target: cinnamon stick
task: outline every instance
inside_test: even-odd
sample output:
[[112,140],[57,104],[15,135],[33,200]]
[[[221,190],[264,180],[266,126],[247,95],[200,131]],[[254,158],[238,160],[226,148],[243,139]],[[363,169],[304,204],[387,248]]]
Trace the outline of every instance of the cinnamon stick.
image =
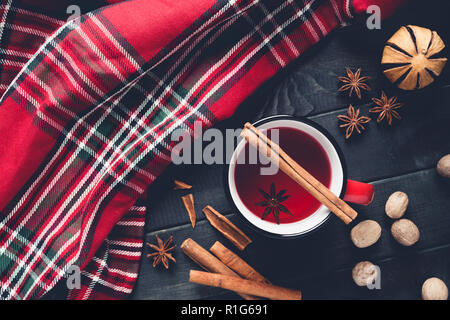
[[218,287],[229,290],[236,291],[252,295],[256,295],[267,298],[277,300],[301,300],[301,292],[299,291],[254,281],[213,273],[194,270],[190,270],[190,276],[189,281],[194,283],[216,287]]
[[219,231],[238,248],[242,251],[253,241],[249,237],[232,223],[228,219],[213,208],[208,205],[202,210],[210,224],[214,227]]
[[[180,247],[184,253],[201,267],[207,271],[220,274],[231,276],[240,278],[238,274],[237,274],[224,264],[196,242],[190,238],[188,238],[182,243]],[[244,294],[237,293],[242,297],[247,300],[255,300],[256,298],[252,296]]]
[[191,189],[192,187],[192,186],[184,182],[178,180],[174,180],[174,190],[182,190]]
[[249,265],[241,258],[218,241],[217,240],[209,250],[224,263],[228,267],[244,278],[250,280],[261,282],[266,284],[270,284],[270,282]]
[[181,197],[185,207],[187,211],[193,228],[195,228],[196,220],[196,214],[194,204],[194,199],[192,194],[189,194]]
[[291,178],[295,181],[319,201],[326,206],[336,215],[347,224],[353,221],[357,216],[357,212],[353,209],[344,201],[335,195],[325,186],[284,152],[277,144],[273,143],[270,139],[249,123],[246,123],[241,134],[250,144],[273,161],[278,164],[279,168]]

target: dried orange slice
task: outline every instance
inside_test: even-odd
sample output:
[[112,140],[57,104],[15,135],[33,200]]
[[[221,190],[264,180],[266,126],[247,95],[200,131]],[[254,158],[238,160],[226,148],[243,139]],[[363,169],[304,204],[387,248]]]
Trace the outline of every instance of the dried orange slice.
[[447,61],[446,57],[439,57],[439,55],[446,46],[440,37],[436,32],[426,28],[409,25],[402,27],[388,40],[384,49],[381,64],[389,64],[384,72],[385,76],[393,83],[396,83],[400,89],[409,90],[421,89],[432,83],[441,73]]

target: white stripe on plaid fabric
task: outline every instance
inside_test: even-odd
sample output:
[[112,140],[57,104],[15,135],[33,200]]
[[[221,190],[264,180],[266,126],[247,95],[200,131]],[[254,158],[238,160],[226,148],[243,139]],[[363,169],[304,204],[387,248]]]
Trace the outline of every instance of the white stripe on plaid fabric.
[[[85,269],[82,275],[82,285],[80,289],[74,289],[69,291],[68,298],[74,298],[87,299],[91,298],[95,286],[95,292],[104,291],[97,285],[101,285],[115,291],[120,294],[125,294],[123,285],[128,285],[130,288],[138,275],[136,267],[136,272],[129,272],[127,270],[110,267],[108,257],[114,258],[117,266],[117,256],[112,257],[101,252],[110,250],[108,248],[113,248],[117,245],[123,245],[128,244],[140,252],[143,245],[143,236],[146,207],[134,205],[130,208],[127,213],[122,217],[121,221],[134,220],[142,221],[141,227],[126,227],[133,229],[125,231],[128,233],[130,232],[134,235],[138,236],[138,239],[123,238],[123,234],[120,229],[117,223],[110,235],[111,239],[105,239],[104,243]],[[127,256],[121,256],[120,259],[124,261],[124,264],[118,264],[118,266],[123,266],[133,257]],[[92,276],[92,270],[96,270],[95,272],[98,277],[89,277],[90,273]],[[112,284],[105,279],[112,279],[116,285]],[[98,278],[104,279],[104,282],[99,283]],[[87,295],[88,288],[92,288]],[[97,272],[101,266],[101,272]],[[98,257],[99,254],[102,258]],[[122,284],[121,286],[118,282]]]
[[[29,59],[34,55],[26,52],[23,52],[15,50],[9,49],[0,48],[0,53],[5,55],[12,56],[21,57]],[[23,64],[22,65],[23,67]]]
[[110,41],[119,52],[127,58],[127,59],[133,66],[136,70],[140,70],[140,66],[136,60],[123,48],[113,36],[110,32],[99,20],[94,14],[90,13],[88,15],[99,29],[103,32]]
[[[90,224],[92,220],[88,223]],[[90,217],[93,218],[93,216]]]
[[109,240],[109,244],[117,246],[122,246],[127,247],[138,248],[142,247],[142,243],[126,241],[116,240]]
[[348,16],[348,17],[353,18],[353,16],[351,12],[351,1],[353,0],[344,0],[344,7]]
[[[45,262],[48,265],[52,267],[54,272],[61,275],[61,276],[65,274],[65,272],[56,265],[53,264],[53,263],[47,256],[43,255],[42,258]],[[27,239],[24,238],[21,234],[17,233],[15,236],[18,240],[24,243],[28,243]],[[15,254],[7,250],[5,250],[7,251],[1,254],[4,254],[11,259],[15,259],[16,258]],[[30,276],[37,280],[38,276],[33,270],[30,270]],[[16,233],[16,231],[11,229],[7,227],[5,227],[6,231],[11,234]],[[2,295],[4,288],[0,286],[0,296]],[[44,284],[39,283],[40,287],[44,287]],[[75,236],[79,236],[79,234]]]
[[[180,127],[182,123],[192,116],[195,111],[202,106],[204,102],[220,88],[223,84],[242,68],[244,64],[250,60],[256,53],[264,47],[267,42],[266,40],[258,46],[239,63],[238,67],[228,73],[224,78],[224,80],[217,84],[210,90],[208,92],[198,104],[194,110],[189,109],[189,112],[182,117],[177,119],[175,123],[171,125],[171,127],[165,129],[153,144],[154,145],[159,143],[163,139],[170,135],[175,129]],[[302,11],[297,11],[296,16],[289,19],[271,34],[268,38],[271,39],[291,23],[302,16],[306,12],[307,12],[315,0],[313,0],[306,4]],[[102,193],[102,195],[97,205],[97,209],[100,204],[113,189],[118,182],[117,180],[112,182],[106,191]],[[142,150],[139,156],[137,156],[135,162],[141,161],[142,157],[151,152],[150,148]],[[195,88],[201,84],[206,74],[192,87]],[[128,167],[121,175],[126,176],[130,171]],[[129,150],[132,150],[133,146],[140,142],[139,139],[130,146]],[[280,10],[287,5],[288,1],[276,9]],[[187,99],[187,95],[182,102],[183,106]],[[82,240],[81,245],[84,245],[85,236]],[[249,35],[252,35],[257,31],[253,30]],[[156,127],[163,125],[160,122]],[[190,92],[195,91],[195,89],[191,89]],[[231,54],[232,50],[227,54]]]
[[101,60],[108,68],[108,69],[112,71],[112,74],[116,76],[124,85],[128,85],[128,80],[120,72],[110,61],[107,57],[104,56],[102,52],[92,41],[82,29],[83,28],[76,28],[75,30],[79,35],[80,33],[81,38],[86,41],[86,42],[92,50]]
[[[295,46],[289,37],[281,30],[280,29],[280,34],[287,45],[294,55],[294,56],[298,56],[300,54]],[[272,24],[275,28],[279,28],[278,27],[274,19],[273,18],[274,15],[270,12],[268,10],[264,4],[263,3],[259,3],[259,5],[268,19]]]
[[[282,67],[284,67],[286,63],[280,56],[276,49],[274,48],[270,42],[268,40],[266,44],[269,49],[269,51],[280,65]],[[261,24],[257,25],[255,25],[255,24],[246,12],[243,12],[243,16],[249,23],[250,24],[254,26],[255,32],[259,34],[264,41],[265,41],[266,37],[264,33],[261,29]],[[268,20],[273,21],[272,16],[271,14],[267,15]],[[264,7],[264,5],[259,3],[259,7]]]
[[89,297],[93,289],[96,284],[100,279],[100,274],[101,276],[102,272],[107,265],[106,261],[107,261],[109,253],[106,249],[103,258],[98,260],[99,267],[98,268],[95,275],[93,275],[85,271],[80,272],[84,275],[87,276],[92,280],[87,289],[84,296],[83,295],[83,300],[87,300]]
[[[296,17],[292,17],[279,27],[274,32],[264,39],[263,43],[262,43],[243,59],[235,69],[230,71],[224,78],[223,80],[210,90],[208,92],[198,104],[198,108],[203,105],[204,102],[220,88],[226,80],[230,79],[237,71],[241,69],[244,64],[249,60],[264,46],[276,35],[278,34],[291,23],[302,16],[306,11],[308,11],[312,4],[316,0],[312,0],[307,4],[305,6],[301,11],[297,11]],[[162,139],[171,134],[171,133],[178,125],[172,125],[172,127],[166,130],[162,133],[164,137],[159,136],[158,139]],[[189,91],[192,92],[199,86],[208,75],[206,73],[193,87],[194,88]],[[215,67],[227,59],[222,58],[217,64],[208,70],[211,74],[215,69]],[[292,0],[286,2],[275,11],[283,9],[288,3],[292,3]],[[178,120],[178,122],[184,122],[190,114],[184,116],[184,118]],[[248,36],[253,35],[257,31],[256,27]],[[181,101],[186,104],[188,95]],[[234,50],[230,50],[227,55],[231,55]],[[143,154],[147,153],[147,150],[144,150]],[[136,144],[140,141],[137,141],[133,144]],[[239,44],[235,46],[237,48]],[[130,146],[130,150],[133,148]]]
[[[137,278],[139,273],[127,272],[120,269],[114,268],[109,267],[106,263],[105,267],[105,271],[106,270],[111,273],[130,278]],[[94,256],[93,261],[100,264],[101,262],[102,264],[102,260],[97,257],[95,257]],[[141,244],[142,246],[142,243]]]
[[138,273],[125,272],[125,271],[118,269],[108,268],[110,267],[106,266],[106,269],[111,273],[130,278],[132,278],[136,279],[138,277]]
[[19,68],[19,69],[22,68],[23,65],[24,64],[19,62],[6,59],[0,59],[0,64],[1,64],[5,66],[9,66]]
[[8,9],[12,12],[18,13],[26,15],[37,18],[44,21],[47,21],[54,24],[59,25],[63,25],[65,22],[48,16],[40,13],[34,12],[13,6],[10,6],[12,2],[12,0],[11,0],[5,5],[0,5],[0,10],[3,9],[8,10]]
[[[29,75],[29,68],[30,66],[40,53],[40,50],[38,50],[33,54],[32,58],[25,63],[22,70],[15,77],[11,82],[11,86],[12,85],[15,90],[18,86],[17,81],[23,74]],[[58,37],[64,30],[64,26],[61,27],[55,31],[52,37],[47,37],[43,44],[42,44],[41,48],[45,48],[50,43],[52,39]],[[0,104],[2,104],[8,93],[6,90],[0,98]],[[71,25],[73,28],[74,24],[74,20],[72,20],[66,25]]]
[[[8,1],[6,5],[2,5],[2,9],[4,10],[2,17],[0,21],[6,21],[8,14],[10,11],[12,3],[12,0],[8,0]],[[5,27],[5,25],[1,23],[0,24],[0,43],[1,43]]]
[[[165,131],[165,135],[169,134],[175,128],[180,126],[182,121],[183,121],[189,116],[190,116],[199,109],[202,104],[205,100],[204,98],[197,106],[194,110],[190,110],[190,112],[182,118],[180,119],[171,126],[170,129]],[[141,159],[143,155],[147,154],[149,152],[153,152],[156,145],[161,142],[162,138],[158,137],[156,141],[152,143],[153,148],[149,148],[142,152],[140,156],[136,157],[135,163]],[[234,71],[234,73],[228,75],[227,80],[240,68],[255,54],[266,44],[262,44],[248,56],[244,63],[240,63],[238,67]],[[283,24],[282,28],[278,30],[271,34],[269,38],[273,38],[273,36],[283,30],[285,27],[287,25],[296,19],[296,18],[287,23]],[[178,107],[177,111],[183,106],[187,103],[188,98],[186,96]],[[130,172],[130,168],[135,167],[131,164],[122,175],[124,178]],[[122,98],[130,90],[126,90],[122,96],[122,93],[114,103]],[[114,185],[109,188],[108,193],[112,190],[119,180],[116,180]],[[214,92],[219,89],[221,84],[214,86]],[[201,81],[197,82],[196,86],[193,87],[198,88],[203,80]],[[96,207],[102,202],[106,195],[98,201],[98,205]],[[191,89],[188,94],[190,98],[190,92],[195,92]],[[161,127],[159,125],[152,130],[156,131],[157,127]],[[148,132],[144,137],[148,136],[149,134]],[[119,158],[119,159],[125,156],[125,154]],[[219,66],[219,63],[214,66]],[[212,93],[206,96],[209,97]],[[298,13],[296,17],[299,17]],[[94,213],[97,210],[93,210]],[[92,219],[89,220],[92,222]],[[93,216],[89,217],[92,218]],[[153,134],[153,132],[150,133]]]
[[[69,221],[69,216],[62,217],[61,221],[56,228],[51,229],[54,223],[61,215],[54,215],[49,224],[45,226],[43,232],[38,237],[34,244],[33,242],[28,243],[28,247],[30,248],[24,258],[20,261],[22,265],[18,268],[14,269],[10,277],[6,282],[2,282],[2,287],[6,288],[11,292],[7,299],[11,298],[13,294],[17,292],[22,280],[27,276],[31,269],[31,266],[46,253],[43,252],[44,247],[66,222]],[[80,232],[78,231],[72,238],[67,240],[65,244],[55,257],[52,259],[49,258],[50,262],[45,269],[35,280],[32,288],[39,283],[40,278],[55,264],[55,260],[59,259],[61,250],[65,251],[74,241],[80,237]],[[23,268],[24,271],[16,284],[11,289],[10,286],[19,273]],[[45,238],[43,245],[39,248],[36,244],[42,241]],[[34,254],[32,260],[28,263],[28,258]],[[68,265],[60,267],[60,269],[66,269]],[[51,233],[46,237],[45,236],[50,229]],[[1,254],[6,250],[2,248]],[[27,295],[26,293],[23,298],[26,299]]]
[[44,39],[48,37],[48,35],[47,33],[37,29],[30,27],[26,27],[15,25],[9,23],[3,22],[0,23],[0,28],[5,29],[7,28],[13,30],[22,32],[28,34],[33,35],[44,38]]
[[126,256],[136,256],[136,257],[141,255],[141,252],[139,251],[120,250],[116,249],[109,249],[109,253],[112,254],[114,254]]
[[117,224],[117,225],[122,226],[133,226],[140,227],[145,225],[145,222],[131,221],[119,221]]
[[[314,21],[318,26],[320,31],[321,31],[322,36],[325,36],[327,33],[327,31],[325,27],[318,17],[316,16],[318,15],[313,14],[312,17]],[[297,9],[300,10],[300,8]]]
[[[70,163],[70,162],[69,161],[69,163]],[[26,220],[27,220],[27,219],[26,218]],[[6,244],[5,245],[6,247]]]
[[[40,79],[36,77],[33,73],[29,73],[29,77],[45,90],[53,104],[73,118],[79,120],[83,127],[93,132],[100,140],[105,141],[108,139],[107,137],[84,121],[71,111],[61,105],[54,95],[50,87]],[[76,137],[70,134],[62,127],[52,120],[47,118],[38,108],[37,115],[43,120],[65,135],[69,137],[72,142],[79,146],[81,150],[85,151],[93,157],[98,157],[98,161],[105,166],[109,165],[107,162],[101,155],[99,156],[92,148],[87,145],[83,145]],[[37,106],[38,102],[33,99],[18,86],[17,90],[32,103]],[[148,172],[136,167],[135,171],[151,179],[155,177],[151,175]],[[133,183],[127,181],[127,185],[138,192],[142,192],[142,189]],[[121,119],[120,115],[111,110],[111,114],[115,116],[119,120],[125,123],[125,119]],[[116,175],[115,171],[109,174]],[[123,160],[128,164],[128,159]],[[0,220],[0,226],[3,224]]]
[[[37,183],[45,174],[49,167],[53,164],[53,160],[51,160],[46,167],[43,172],[34,182],[34,184],[38,184]],[[65,134],[66,137],[71,137],[72,133],[77,129],[77,126],[74,126],[70,132]],[[11,213],[11,217],[12,216],[18,208],[17,206]],[[105,118],[101,118],[97,124],[99,125],[102,121]],[[134,116],[138,114],[136,113],[134,114],[132,114],[130,118],[132,119],[133,117]],[[94,127],[91,131],[97,132],[96,128]],[[56,159],[59,154],[54,154],[56,155],[52,158],[55,159]],[[53,42],[53,40],[49,38],[49,42]],[[175,70],[176,65],[175,64],[172,71]],[[73,21],[72,21],[67,24],[73,24]],[[142,104],[142,107],[145,107],[145,104]],[[33,184],[30,189],[30,190],[33,189]],[[118,99],[115,102],[116,104],[119,99]],[[23,197],[22,203],[25,199]],[[153,107],[157,106],[156,105],[155,103]],[[106,117],[107,113],[103,116]],[[129,86],[129,89],[131,89],[131,86]],[[51,184],[55,184],[57,182],[55,182]],[[69,163],[70,163],[72,159],[68,162]],[[64,146],[64,143],[61,145]],[[37,104],[36,102],[33,104]],[[170,73],[171,72],[167,73],[170,74]],[[60,151],[62,149],[61,147]],[[74,26],[69,26],[72,27]],[[151,111],[153,110],[148,110]],[[148,115],[147,113],[146,116]],[[81,147],[80,150],[82,149]],[[105,28],[104,30],[106,30]],[[201,40],[200,38],[199,40]],[[29,72],[28,74],[30,74]],[[125,88],[127,88],[126,86]],[[139,109],[138,111],[140,111]],[[85,140],[87,140],[86,138]],[[44,198],[43,196],[42,198]],[[60,31],[61,33],[61,30]],[[57,33],[56,34],[57,36]],[[187,56],[187,53],[186,54]],[[88,137],[89,139],[89,136]],[[42,202],[42,199],[41,200]],[[20,205],[20,202],[19,203]]]
[[331,0],[331,3],[335,14],[338,18],[339,22],[342,24],[344,21],[341,14],[337,3],[336,4],[336,0]]
[[[59,279],[65,275],[68,266],[72,265],[76,259],[73,257],[67,260],[67,267],[64,268],[60,268],[54,263],[55,262],[44,255],[41,257],[47,262],[46,269],[44,270],[38,275],[34,272],[30,272],[30,276],[32,276],[34,281],[33,286],[39,285],[43,290],[47,291],[53,287]],[[59,277],[54,279],[50,285],[48,285],[40,280],[41,278],[50,268],[55,271]],[[6,290],[10,296],[15,296],[18,294],[17,287],[11,288],[7,282],[0,287],[0,297]],[[66,251],[69,245],[65,243],[55,254],[56,257],[60,257],[64,251]],[[72,241],[80,236],[80,231],[77,231],[72,237],[71,239],[68,239],[68,242],[72,242]],[[33,246],[30,248],[34,250],[34,244],[30,244]],[[9,253],[13,255],[12,253],[8,252]],[[26,296],[23,297],[26,299]]]
[[[122,286],[118,286],[117,284],[113,283],[111,283],[93,275],[90,273],[83,271],[82,270],[82,274],[87,277],[98,283],[106,287],[108,287],[116,291],[126,293],[128,294],[132,292],[132,290],[131,288],[127,288]],[[88,297],[84,298],[87,299],[88,299]]]

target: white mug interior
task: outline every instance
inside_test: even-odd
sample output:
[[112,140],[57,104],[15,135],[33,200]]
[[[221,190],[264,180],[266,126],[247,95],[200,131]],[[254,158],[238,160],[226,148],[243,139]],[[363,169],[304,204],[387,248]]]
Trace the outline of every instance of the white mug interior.
[[[228,172],[228,185],[232,200],[240,212],[246,220],[256,227],[266,232],[281,236],[295,236],[307,233],[313,230],[325,222],[331,213],[326,206],[322,205],[313,213],[305,219],[295,222],[283,224],[277,224],[263,220],[258,216],[251,212],[245,205],[237,192],[235,184],[235,171],[237,158],[245,155],[242,151],[246,144],[246,140],[242,139],[232,155]],[[344,183],[344,176],[343,167],[338,153],[332,142],[320,131],[314,127],[304,122],[293,119],[277,119],[275,120],[266,122],[256,127],[260,130],[264,130],[279,127],[284,127],[293,128],[304,132],[310,135],[320,144],[327,154],[331,169],[331,179],[329,188],[338,198],[341,193]]]

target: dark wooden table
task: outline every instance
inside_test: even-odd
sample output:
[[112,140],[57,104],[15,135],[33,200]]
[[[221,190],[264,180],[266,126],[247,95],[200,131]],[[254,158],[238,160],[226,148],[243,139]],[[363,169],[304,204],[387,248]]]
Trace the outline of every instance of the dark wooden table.
[[[413,24],[430,28],[437,31],[446,43],[450,46],[450,24],[447,0],[426,3],[415,1],[395,16],[383,22],[381,30],[369,31],[362,25],[356,25],[337,31],[262,87],[244,103],[234,117],[219,125],[220,129],[241,127],[245,121],[253,121],[269,115],[286,114],[308,117],[328,129],[337,140],[346,157],[350,178],[372,183],[375,187],[375,201],[368,207],[354,206],[360,213],[358,221],[370,218],[379,222],[383,230],[380,240],[373,246],[365,249],[356,249],[349,238],[350,229],[335,217],[323,228],[309,236],[293,240],[276,240],[265,238],[249,229],[236,217],[224,193],[223,171],[226,165],[212,165],[170,166],[148,191],[148,219],[146,225],[146,240],[153,242],[155,233],[165,239],[172,235],[178,245],[189,236],[208,249],[217,239],[234,250],[233,246],[206,221],[201,209],[208,204],[225,214],[255,241],[242,253],[235,251],[275,284],[302,289],[305,299],[419,299],[423,280],[436,275],[450,286],[450,183],[436,174],[435,166],[440,157],[450,152],[450,65],[432,86],[422,91],[406,92],[395,89],[382,75],[379,63],[384,42],[402,25]],[[238,295],[219,289],[196,285],[188,282],[189,269],[200,269],[177,248],[175,252],[177,263],[167,271],[161,268],[153,268],[150,261],[145,258],[141,260],[140,273],[132,298],[137,299],[238,299]],[[390,95],[397,95],[406,105],[400,111],[403,119],[389,126],[372,121],[364,134],[345,142],[343,130],[338,127],[336,116],[345,112],[349,102],[356,103],[363,113],[368,113],[372,98],[380,95],[382,89]],[[389,233],[392,221],[385,215],[384,206],[387,197],[397,189],[409,194],[410,202],[405,217],[415,222],[420,229],[421,237],[417,244],[410,248],[399,246]],[[337,76],[345,74],[345,67],[362,68],[364,74],[371,76],[372,91],[364,96],[361,102],[351,100],[339,93]],[[356,262],[368,259],[381,267],[381,291],[358,287],[352,282],[351,271]],[[174,177],[192,184],[198,218],[197,226],[193,231],[180,196],[187,192],[171,190]]]

